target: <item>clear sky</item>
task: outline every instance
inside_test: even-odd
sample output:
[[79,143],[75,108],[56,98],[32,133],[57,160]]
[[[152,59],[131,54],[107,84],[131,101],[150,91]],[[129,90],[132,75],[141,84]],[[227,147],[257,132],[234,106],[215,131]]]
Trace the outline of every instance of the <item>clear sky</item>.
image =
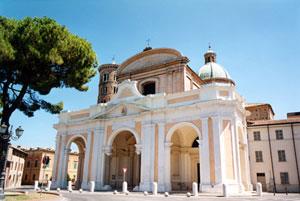
[[[190,59],[189,65],[197,72],[204,62],[203,54],[207,49],[209,41],[217,54],[217,62],[226,68],[236,83],[239,92],[249,102],[266,102],[272,105],[278,119],[285,118],[287,112],[300,111],[300,0],[237,0],[233,1],[197,0],[150,0],[110,0],[104,1],[90,0],[0,0],[0,15],[12,18],[21,19],[27,16],[47,16],[53,18],[66,27],[72,32],[90,41],[99,58],[101,64],[110,62],[114,54],[118,64],[127,58],[141,51],[146,45],[146,39],[151,38],[151,47],[168,47],[177,49]],[[15,127],[20,125],[25,129],[24,136],[14,144],[26,146],[54,147],[56,132],[53,128],[53,124],[57,122],[57,116],[49,114],[43,111],[38,111],[33,118],[28,118],[19,112],[14,113],[11,122]],[[77,110],[96,104],[97,96],[98,74],[89,84],[90,88],[88,92],[78,92],[74,89],[64,89],[54,90],[45,99],[55,102],[64,101],[64,110]]]

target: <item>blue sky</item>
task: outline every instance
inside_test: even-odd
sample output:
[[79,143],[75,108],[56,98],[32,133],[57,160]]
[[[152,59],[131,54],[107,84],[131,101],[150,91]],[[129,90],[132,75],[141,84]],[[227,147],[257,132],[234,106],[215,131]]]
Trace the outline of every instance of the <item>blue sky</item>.
[[[12,18],[21,19],[27,16],[47,16],[53,18],[73,32],[91,42],[101,64],[110,62],[114,54],[118,64],[127,58],[141,51],[146,46],[146,39],[151,38],[151,47],[168,47],[177,49],[190,59],[189,65],[197,72],[204,62],[203,54],[207,49],[209,41],[217,54],[217,62],[226,68],[236,83],[238,91],[249,102],[269,102],[275,111],[277,119],[285,118],[287,112],[300,111],[300,24],[300,0],[246,0],[242,1],[190,0],[177,1],[173,0],[153,0],[149,1],[133,0],[109,0],[111,1],[87,0],[83,1],[75,0],[0,0],[0,15]],[[15,126],[21,125],[25,129],[24,136],[13,144],[28,146],[54,147],[56,132],[53,128],[53,124],[57,122],[57,116],[49,114],[43,111],[38,111],[33,118],[28,118],[19,112],[14,113],[11,122]],[[65,89],[53,90],[46,99],[53,102],[63,101],[66,110],[76,110],[96,104],[97,96],[98,75],[97,74],[89,84],[89,92],[78,92],[73,89]]]

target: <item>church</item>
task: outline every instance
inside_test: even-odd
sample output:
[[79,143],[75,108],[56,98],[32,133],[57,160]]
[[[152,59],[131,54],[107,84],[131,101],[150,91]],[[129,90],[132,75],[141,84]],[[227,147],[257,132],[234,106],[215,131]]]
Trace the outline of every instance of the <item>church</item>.
[[204,65],[199,68],[199,73],[195,73],[188,64],[190,60],[179,51],[169,48],[156,48],[146,47],[143,51],[129,58],[120,64],[104,64],[99,67],[99,92],[97,104],[78,111],[62,112],[59,116],[59,122],[53,126],[57,130],[56,141],[56,149],[53,169],[52,188],[66,188],[71,144],[75,143],[78,147],[79,152],[77,180],[74,188],[88,189],[91,181],[95,182],[95,190],[108,190],[121,189],[123,180],[127,180],[129,191],[152,191],[152,182],[157,182],[159,192],[191,191],[193,182],[198,182],[200,192],[222,192],[222,185],[227,184],[229,193],[240,193],[252,189],[248,156],[247,131],[245,100],[236,90],[236,84],[225,69],[217,63],[217,55],[210,47],[204,55]]

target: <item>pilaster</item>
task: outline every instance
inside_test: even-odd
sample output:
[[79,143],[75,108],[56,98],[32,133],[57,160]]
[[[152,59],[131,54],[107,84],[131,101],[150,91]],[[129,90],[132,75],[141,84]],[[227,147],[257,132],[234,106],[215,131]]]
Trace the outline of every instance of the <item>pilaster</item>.
[[90,153],[91,145],[91,139],[92,131],[90,130],[88,130],[87,135],[87,144],[85,148],[84,164],[83,171],[83,177],[81,187],[83,189],[88,189],[88,182],[89,166]]

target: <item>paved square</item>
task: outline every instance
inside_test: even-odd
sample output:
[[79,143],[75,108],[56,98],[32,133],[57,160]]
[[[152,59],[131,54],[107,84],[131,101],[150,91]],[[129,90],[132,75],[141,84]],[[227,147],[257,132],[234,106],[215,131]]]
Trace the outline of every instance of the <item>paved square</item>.
[[124,201],[128,200],[133,201],[147,200],[156,201],[166,200],[179,201],[198,200],[213,201],[217,200],[236,201],[243,200],[247,201],[254,200],[266,201],[281,200],[293,201],[300,200],[300,194],[291,194],[287,195],[283,194],[276,194],[274,197],[273,194],[265,193],[262,197],[254,196],[256,195],[250,196],[241,196],[223,197],[215,195],[201,195],[201,194],[197,197],[187,197],[183,194],[172,194],[168,197],[164,197],[164,195],[160,194],[156,196],[149,195],[144,197],[143,193],[131,193],[128,195],[121,194],[113,195],[113,193],[109,193],[105,192],[105,193],[100,192],[94,193],[84,192],[81,194],[76,191],[72,192],[74,193],[62,192],[63,197],[73,201],[108,201],[106,200],[113,201]]

